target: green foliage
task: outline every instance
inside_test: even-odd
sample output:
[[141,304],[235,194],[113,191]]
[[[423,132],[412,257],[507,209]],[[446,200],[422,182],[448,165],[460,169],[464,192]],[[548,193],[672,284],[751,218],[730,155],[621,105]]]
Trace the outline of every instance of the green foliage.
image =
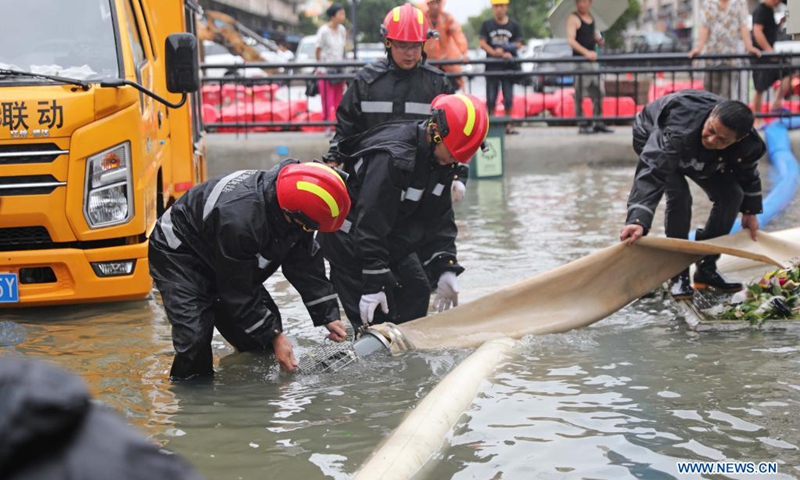
[[624,42],[623,33],[626,29],[628,24],[638,18],[641,13],[641,5],[639,0],[628,0],[629,7],[612,26],[603,34],[606,41],[605,48],[613,50],[619,50],[624,48]]
[[304,15],[300,15],[299,20],[298,29],[300,34],[304,36],[313,35],[315,34],[319,27],[320,23],[317,23],[317,19]]

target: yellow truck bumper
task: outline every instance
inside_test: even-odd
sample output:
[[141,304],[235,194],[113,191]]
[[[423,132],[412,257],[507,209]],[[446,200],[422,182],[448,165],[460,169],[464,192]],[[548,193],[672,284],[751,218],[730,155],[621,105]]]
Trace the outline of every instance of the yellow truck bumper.
[[[151,290],[152,286],[147,255],[148,241],[138,244],[86,250],[69,248],[59,249],[0,252],[0,272],[20,273],[21,268],[51,267],[57,280],[51,283],[19,284],[19,303],[3,303],[0,307],[53,305],[58,304],[133,300],[145,298]],[[99,277],[92,268],[91,262],[123,261],[121,260],[135,260],[134,270],[130,275],[110,277]]]

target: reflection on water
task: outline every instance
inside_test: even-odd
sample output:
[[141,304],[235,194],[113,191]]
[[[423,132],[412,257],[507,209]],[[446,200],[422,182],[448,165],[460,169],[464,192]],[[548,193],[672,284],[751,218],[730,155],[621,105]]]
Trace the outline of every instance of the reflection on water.
[[[512,359],[496,372],[448,441],[452,446],[425,473],[431,478],[519,479],[524,478],[678,478],[675,462],[682,459],[780,461],[783,478],[800,477],[800,421],[794,413],[800,400],[797,336],[753,333],[696,335],[677,323],[674,310],[659,298],[636,303],[586,330],[527,339],[519,344]],[[212,382],[172,386],[166,379],[172,355],[169,327],[157,299],[119,304],[0,312],[0,356],[25,355],[50,359],[83,376],[98,399],[114,406],[155,441],[187,457],[207,477],[217,479],[305,478],[349,478],[382,440],[438,381],[471,352],[467,351],[416,352],[393,358],[374,358],[334,375],[294,376],[281,373],[269,356],[234,353],[217,335],[214,341],[218,374]],[[632,169],[575,168],[561,173],[514,175],[503,180],[471,181],[465,201],[458,206],[460,260],[468,269],[461,279],[463,298],[474,298],[614,243],[623,218]],[[312,326],[296,292],[278,275],[267,284],[283,312],[289,334],[301,354],[322,342],[325,331]],[[775,229],[800,225],[800,206],[796,200],[789,213],[776,221]],[[567,292],[580,302],[580,291]],[[698,195],[699,210],[708,211]],[[658,223],[653,234],[664,231]]]

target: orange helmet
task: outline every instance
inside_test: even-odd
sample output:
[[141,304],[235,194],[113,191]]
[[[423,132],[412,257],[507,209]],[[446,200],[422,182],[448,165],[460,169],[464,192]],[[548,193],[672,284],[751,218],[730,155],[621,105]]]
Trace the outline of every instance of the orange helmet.
[[302,222],[307,229],[331,232],[338,230],[342,225],[349,212],[351,204],[347,188],[341,176],[329,166],[319,163],[304,163],[287,165],[280,171],[276,183],[278,203],[283,211],[293,218]]
[[483,101],[472,95],[464,94],[443,95],[436,96],[431,105],[433,121],[437,124],[439,136],[455,159],[462,163],[468,163],[472,157],[482,145],[488,132],[489,122],[487,110]]
[[422,43],[426,41],[428,37],[428,33],[425,27],[424,16],[422,11],[408,3],[406,3],[389,11],[384,20],[381,30],[382,35],[388,40],[394,40],[413,43]]

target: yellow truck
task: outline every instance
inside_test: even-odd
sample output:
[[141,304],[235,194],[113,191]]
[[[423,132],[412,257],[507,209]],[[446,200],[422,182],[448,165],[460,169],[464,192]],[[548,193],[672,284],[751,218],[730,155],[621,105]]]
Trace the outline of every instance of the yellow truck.
[[72,0],[48,2],[15,2],[13,8],[4,9],[0,43],[5,46],[0,53],[0,307],[139,299],[145,297],[152,288],[147,257],[147,241],[158,217],[179,195],[206,178],[204,138],[200,110],[197,40],[193,34],[200,8],[191,0]]

